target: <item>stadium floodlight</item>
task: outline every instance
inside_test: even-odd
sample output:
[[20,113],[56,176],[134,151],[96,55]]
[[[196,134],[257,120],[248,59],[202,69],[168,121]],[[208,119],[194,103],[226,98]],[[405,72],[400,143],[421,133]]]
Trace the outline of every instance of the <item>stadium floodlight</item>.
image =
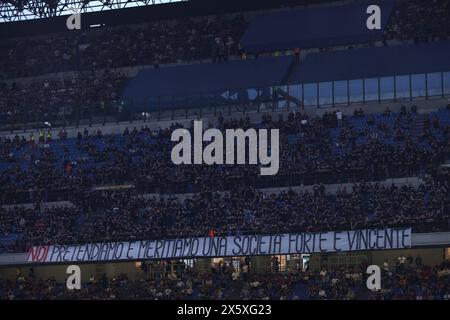
[[147,120],[151,120],[151,116],[150,113],[144,112],[142,112],[142,117],[143,117]]
[[126,8],[176,2],[187,1],[189,0],[0,0],[0,23],[5,22],[28,20],[67,15],[71,14],[70,8],[76,7],[81,8],[84,13]]

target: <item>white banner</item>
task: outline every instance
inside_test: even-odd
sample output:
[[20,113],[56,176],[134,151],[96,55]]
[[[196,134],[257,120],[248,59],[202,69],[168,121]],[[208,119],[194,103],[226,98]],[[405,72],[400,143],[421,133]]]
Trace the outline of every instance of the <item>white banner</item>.
[[152,240],[103,243],[96,243],[73,245],[61,245],[35,246],[30,249],[28,255],[28,263],[61,263],[107,261],[182,258],[198,258],[213,257],[293,254],[321,253],[343,251],[378,250],[411,248],[411,228],[388,228],[386,229],[373,229],[309,233],[300,233],[265,235],[253,235],[205,237],[178,239]]

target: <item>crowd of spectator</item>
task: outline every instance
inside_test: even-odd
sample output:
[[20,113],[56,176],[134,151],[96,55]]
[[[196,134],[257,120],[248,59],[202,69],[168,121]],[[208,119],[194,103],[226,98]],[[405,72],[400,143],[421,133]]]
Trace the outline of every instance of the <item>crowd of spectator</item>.
[[182,270],[169,269],[165,272],[159,272],[155,276],[131,281],[125,273],[109,278],[105,274],[98,278],[92,275],[82,286],[81,290],[68,290],[64,283],[57,282],[54,278],[44,280],[37,278],[33,269],[26,275],[19,271],[15,280],[0,279],[0,299],[9,300],[34,299],[32,300],[87,299],[112,300],[118,299],[187,300],[207,300],[211,299],[222,300],[232,299],[251,300],[297,300],[301,299],[320,300],[351,300],[366,299],[389,300],[450,300],[450,261],[445,261],[433,267],[418,263],[414,264],[400,256],[391,267],[387,260],[382,267],[382,288],[378,290],[369,290],[365,285],[366,278],[365,265],[344,266],[328,270],[327,266],[315,271],[304,269],[283,272],[268,272],[264,273],[246,272],[235,268],[232,264],[215,267],[209,272],[195,271],[189,267]]
[[[252,233],[307,232],[385,227],[411,227],[416,231],[448,231],[450,227],[450,173],[436,169],[450,157],[450,117],[440,118],[439,114],[419,115],[415,108],[399,111],[366,116],[361,108],[348,118],[339,112],[326,112],[322,117],[311,117],[300,112],[292,113],[285,119],[264,115],[260,123],[251,123],[249,118],[230,120],[219,116],[217,128],[254,128],[281,129],[280,171],[274,177],[260,177],[259,166],[220,165],[175,166],[170,159],[171,133],[179,124],[163,129],[131,128],[118,135],[104,135],[100,130],[91,132],[86,129],[75,138],[68,138],[64,128],[56,138],[47,130],[30,133],[29,137],[0,138],[0,205],[31,202],[34,206],[0,207],[0,253],[23,251],[35,244],[69,244],[90,242]],[[63,78],[52,76],[44,80],[0,82],[0,124],[33,122],[46,123],[63,120],[67,125],[78,119],[122,113],[123,105],[117,100],[126,78],[112,69],[129,66],[152,65],[156,69],[162,64],[212,59],[215,63],[243,53],[239,40],[248,22],[242,15],[233,15],[147,23],[142,25],[100,28],[85,31],[3,41],[0,45],[0,78],[5,79],[76,70]],[[324,269],[319,272],[305,270],[284,274],[239,274],[231,265],[213,273],[199,273],[188,268],[181,274],[169,274],[158,280],[129,281],[124,274],[112,278],[92,279],[79,291],[70,291],[53,279],[44,281],[18,275],[16,281],[0,280],[0,299],[118,299],[175,299],[188,298],[211,299],[299,299],[297,289],[307,287],[308,299],[449,299],[449,262],[433,268],[425,266],[384,265],[382,291],[361,293],[365,275],[358,267],[329,271]],[[418,42],[447,39],[449,35],[449,0],[412,0],[396,8],[391,20],[385,39],[414,40]],[[425,175],[423,182],[416,186],[399,186],[365,182],[397,177]],[[315,185],[311,190],[265,193],[258,188],[294,186]],[[341,183],[352,182],[352,188],[341,187],[336,193],[328,193],[323,183]],[[193,192],[184,201],[173,195],[163,198],[142,195],[150,193],[171,194]],[[43,201],[70,200],[72,204],[44,208]],[[6,243],[1,240],[13,235],[15,239]]]
[[[247,23],[242,15],[225,16],[203,17],[172,21],[157,21],[134,25],[107,27],[23,38],[5,39],[0,44],[0,125],[23,124],[32,123],[41,125],[45,122],[55,123],[59,120],[60,125],[77,124],[79,120],[104,121],[106,116],[111,116],[113,120],[123,120],[124,103],[118,101],[126,80],[119,67],[151,65],[156,69],[161,64],[189,62],[207,59],[216,62],[226,61],[232,56],[243,52],[239,44],[239,39]],[[40,78],[31,80],[13,79],[40,75]],[[54,74],[68,71],[68,75],[58,76]]]
[[[2,245],[2,251],[19,251],[38,243],[70,243],[156,237],[205,236],[212,230],[218,234],[258,232],[263,233],[349,229],[371,227],[408,226],[427,231],[448,230],[449,198],[448,172],[436,170],[449,156],[449,125],[439,113],[422,116],[419,126],[415,107],[410,111],[404,108],[395,114],[388,109],[382,114],[365,116],[359,109],[350,117],[327,113],[321,117],[309,118],[306,114],[292,113],[285,119],[273,120],[270,115],[265,115],[259,124],[251,124],[249,119],[229,120],[219,117],[217,127],[221,129],[238,127],[246,129],[250,127],[279,128],[281,132],[280,173],[263,181],[256,166],[174,166],[170,159],[170,132],[181,124],[173,124],[170,128],[151,130],[147,127],[127,129],[120,135],[103,135],[100,130],[90,133],[87,129],[70,139],[62,128],[57,138],[42,130],[36,136],[8,138],[0,140],[0,204],[35,203],[33,208],[11,207],[0,211],[0,236],[18,235],[18,240]],[[364,182],[387,178],[419,175],[424,173],[432,176],[418,186],[386,186],[381,184]],[[275,195],[268,195],[257,190],[262,187],[299,186],[303,184],[317,184],[313,191],[290,191]],[[160,199],[141,195],[155,192],[171,194],[194,191],[194,196],[183,202],[174,197]],[[341,189],[335,195],[326,193],[323,183],[355,182],[352,190]],[[41,202],[69,199],[76,206],[44,209]],[[307,175],[312,175],[316,178],[307,183]]]
[[420,42],[430,42],[450,39],[450,22],[448,18],[450,10],[450,0],[407,0],[405,1],[398,1],[393,13],[390,18],[385,35],[385,40],[412,40],[417,43]]
[[309,232],[394,227],[411,227],[417,232],[447,231],[450,227],[450,198],[449,173],[445,172],[434,178],[430,177],[416,187],[405,185],[401,186],[372,183],[355,184],[350,188],[343,187],[338,189],[336,193],[327,192],[325,185],[317,185],[311,190],[295,191],[291,189],[280,193],[267,193],[249,187],[239,188],[224,193],[204,192],[181,199],[174,196],[166,198],[151,196],[145,197],[132,190],[110,190],[88,191],[77,195],[74,208],[65,206],[44,209],[39,206],[28,208],[18,206],[0,210],[0,238],[18,234],[17,240],[3,246],[2,251],[25,251],[30,245],[45,244],[66,244],[128,240],[189,237],[196,236],[225,235],[297,232]]
[[380,290],[367,290],[365,286],[365,270],[364,266],[347,268],[342,268],[336,271],[328,271],[325,267],[313,277],[308,277],[309,289],[309,298],[313,299],[328,300],[326,299],[343,300],[363,299],[376,300],[450,300],[450,294],[449,288],[450,275],[449,262],[448,260],[437,266],[432,267],[422,264],[420,259],[414,263],[412,258],[401,256],[391,265],[386,260],[381,268],[381,284],[382,286]]
[[[3,41],[0,46],[0,55],[4,58],[0,62],[0,78],[24,77],[47,73],[79,70],[100,70],[127,66],[150,65],[157,67],[161,64],[194,61],[209,59],[216,61],[225,61],[229,57],[244,53],[239,41],[249,23],[243,14],[232,14],[164,21],[153,21],[135,25],[109,26],[77,31],[57,33],[32,37],[18,38]],[[448,39],[449,33],[448,11],[450,10],[449,0],[413,0],[411,1],[400,1],[395,8],[386,33],[386,39],[392,39],[426,41]]]
[[421,115],[403,108],[401,112],[364,116],[358,115],[337,119],[336,113],[326,113],[321,117],[310,117],[301,113],[291,113],[285,118],[272,119],[271,115],[264,115],[260,123],[251,123],[248,118],[237,120],[225,120],[220,116],[216,127],[223,130],[227,128],[280,128],[280,170],[275,176],[259,176],[259,165],[183,165],[175,166],[171,160],[171,150],[175,143],[170,141],[171,132],[180,124],[175,124],[168,128],[151,130],[147,127],[127,129],[120,135],[103,135],[100,130],[90,132],[86,129],[75,138],[67,138],[62,134],[62,139],[48,138],[44,131],[26,137],[0,140],[0,189],[4,203],[20,202],[23,196],[28,202],[31,196],[41,197],[45,200],[65,200],[64,191],[69,190],[73,193],[80,189],[101,185],[130,183],[134,185],[140,193],[175,193],[228,190],[237,186],[276,187],[318,183],[339,183],[382,180],[387,178],[413,176],[430,173],[435,168],[449,159],[450,154],[448,117],[440,117],[440,113]]
[[239,40],[247,23],[242,15],[227,15],[222,16],[191,18],[171,21],[156,21],[135,25],[131,25],[93,28],[79,31],[65,32],[35,37],[18,38],[2,41],[0,48],[0,78],[7,78],[26,77],[41,74],[69,71],[82,71],[101,70],[121,67],[143,65],[152,65],[156,67],[160,64],[194,61],[205,59],[222,61],[239,52]]
[[95,72],[74,73],[63,78],[51,78],[27,82],[0,82],[0,125],[5,125],[17,123],[38,123],[42,126],[44,122],[53,123],[59,121],[69,125],[80,119],[88,119],[95,116],[104,117],[110,114],[118,114],[124,110],[117,110],[122,106],[119,102],[120,92],[127,79],[119,73],[108,71]]

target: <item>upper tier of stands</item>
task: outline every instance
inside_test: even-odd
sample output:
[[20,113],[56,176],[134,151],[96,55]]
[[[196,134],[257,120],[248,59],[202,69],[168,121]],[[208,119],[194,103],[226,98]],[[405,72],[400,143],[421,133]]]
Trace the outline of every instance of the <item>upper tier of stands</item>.
[[383,35],[394,5],[394,0],[385,0],[383,1],[372,1],[369,5],[378,5],[381,10],[381,30],[369,30],[366,25],[366,20],[369,16],[366,11],[369,4],[356,4],[317,8],[310,8],[277,12],[258,16],[253,19],[241,40],[246,52],[263,52],[292,49],[296,47],[307,48],[324,47],[357,43],[364,43],[383,39]]
[[[109,26],[41,35],[34,37],[24,37],[0,40],[0,78],[6,79],[31,76],[56,72],[111,68],[197,61],[205,59],[223,60],[230,56],[240,55],[246,51],[273,51],[296,48],[325,47],[343,44],[365,44],[378,40],[403,40],[430,41],[448,39],[450,29],[448,15],[450,8],[450,0],[438,0],[432,1],[422,0],[396,1],[395,8],[392,0],[380,0],[361,4],[343,4],[319,8],[292,9],[264,14],[258,12],[228,15],[207,16],[174,20],[155,20],[133,25]],[[370,30],[366,29],[367,5],[377,4],[381,7],[382,23],[382,30]]]
[[[256,25],[261,18],[259,12],[241,14],[201,17],[167,21],[154,21],[132,25],[113,26],[70,32],[64,32],[25,38],[5,39],[0,42],[0,78],[6,78],[5,83],[0,83],[0,130],[12,130],[41,127],[47,122],[60,126],[142,119],[148,116],[143,111],[156,113],[149,116],[159,119],[173,117],[176,107],[178,114],[196,113],[193,107],[202,113],[204,109],[225,105],[242,107],[242,103],[259,111],[262,103],[270,104],[280,99],[279,107],[311,107],[369,101],[364,97],[355,101],[349,98],[351,92],[342,93],[345,83],[333,91],[330,85],[322,90],[317,81],[346,80],[392,75],[405,75],[400,86],[396,83],[397,79],[388,79],[388,100],[411,99],[416,96],[409,93],[407,75],[416,73],[445,72],[431,76],[420,74],[419,97],[442,97],[450,93],[450,83],[448,71],[448,45],[384,48],[310,55],[296,68],[292,63],[289,67],[287,58],[234,61],[237,57],[248,58],[239,42],[249,22],[253,18]],[[292,43],[288,47],[308,46],[302,40],[314,41],[309,45],[323,47],[345,42],[371,46],[374,39],[426,42],[447,39],[450,34],[448,14],[450,0],[436,0],[432,2],[421,0],[397,1],[393,10],[391,1],[381,1],[383,30],[367,33],[364,20],[359,23],[365,30],[349,28],[357,19],[348,19],[349,12],[366,7],[361,4],[342,4],[329,7],[272,12],[264,17],[274,19],[273,30],[291,25],[282,32],[265,33],[264,37],[276,35],[276,39]],[[122,96],[125,101],[119,99],[124,86],[124,76],[134,75],[136,70],[152,64],[156,70],[144,70],[129,85]],[[294,23],[312,23],[314,28],[298,29]],[[375,91],[370,101],[382,101],[382,95]],[[286,18],[302,12],[306,19]],[[221,63],[200,65],[206,58]],[[384,89],[382,81],[378,89],[366,86],[370,92]],[[17,77],[26,77],[40,75],[37,79],[10,79]],[[297,83],[316,82],[307,88]],[[177,62],[176,67],[158,66]],[[400,89],[406,91],[398,96],[393,92]],[[190,66],[179,65],[187,62],[197,62]],[[326,37],[324,31],[330,31],[333,37]],[[336,99],[331,99],[332,93],[341,95]],[[363,90],[364,84],[358,84],[358,91]],[[368,17],[364,10],[358,17]],[[318,21],[308,19],[309,15],[315,16]],[[288,80],[297,86],[287,87]],[[78,70],[72,74],[60,72]],[[392,10],[390,21],[386,17]],[[383,41],[387,46],[394,43]]]
[[[143,111],[174,108],[270,102],[278,99],[280,107],[290,104],[301,106],[333,105],[338,102],[348,104],[352,93],[335,90],[340,96],[338,101],[333,101],[331,88],[327,94],[317,91],[317,82],[365,79],[398,76],[421,75],[419,83],[413,82],[411,88],[408,78],[406,85],[398,79],[388,79],[389,83],[385,86],[384,82],[380,85],[366,84],[365,88],[373,97],[359,100],[369,101],[394,100],[401,98],[443,96],[450,93],[450,61],[448,57],[450,53],[450,40],[423,44],[413,44],[313,53],[308,54],[303,62],[297,65],[292,57],[287,56],[228,62],[223,64],[202,64],[143,70],[129,83],[120,99]],[[298,84],[312,84],[316,84],[312,91],[302,90]],[[425,80],[425,73],[435,73],[434,77],[430,76]],[[446,75],[436,75],[444,71]],[[389,98],[384,100],[383,93]]]
[[173,21],[152,21],[135,25],[128,25],[113,27],[105,27],[76,31],[68,31],[47,35],[1,40],[0,45],[0,78],[27,77],[42,74],[69,71],[94,70],[132,66],[173,63],[199,60],[211,58],[224,58],[231,55],[237,54],[239,38],[245,28],[246,22],[241,15],[192,18]]

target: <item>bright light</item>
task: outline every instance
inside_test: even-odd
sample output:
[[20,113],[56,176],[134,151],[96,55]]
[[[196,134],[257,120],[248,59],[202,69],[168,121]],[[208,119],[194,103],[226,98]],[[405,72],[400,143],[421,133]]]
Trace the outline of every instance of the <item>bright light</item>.
[[[106,5],[100,1],[89,1],[88,5],[78,11],[82,13],[94,12],[118,9],[154,5],[159,4],[179,2],[189,0],[155,0],[146,3],[143,1],[137,1],[119,0],[121,1],[116,1],[109,5]],[[0,10],[0,23],[13,21],[17,21],[38,19],[42,19],[47,17],[40,17],[36,15],[26,6],[24,8],[18,15],[17,10],[14,5],[7,3],[2,3]],[[77,5],[81,5],[81,1],[78,3],[72,3],[72,5],[64,6],[62,10],[57,9],[57,15],[59,16],[72,15],[74,9]],[[62,6],[66,2],[62,2],[58,5]]]

